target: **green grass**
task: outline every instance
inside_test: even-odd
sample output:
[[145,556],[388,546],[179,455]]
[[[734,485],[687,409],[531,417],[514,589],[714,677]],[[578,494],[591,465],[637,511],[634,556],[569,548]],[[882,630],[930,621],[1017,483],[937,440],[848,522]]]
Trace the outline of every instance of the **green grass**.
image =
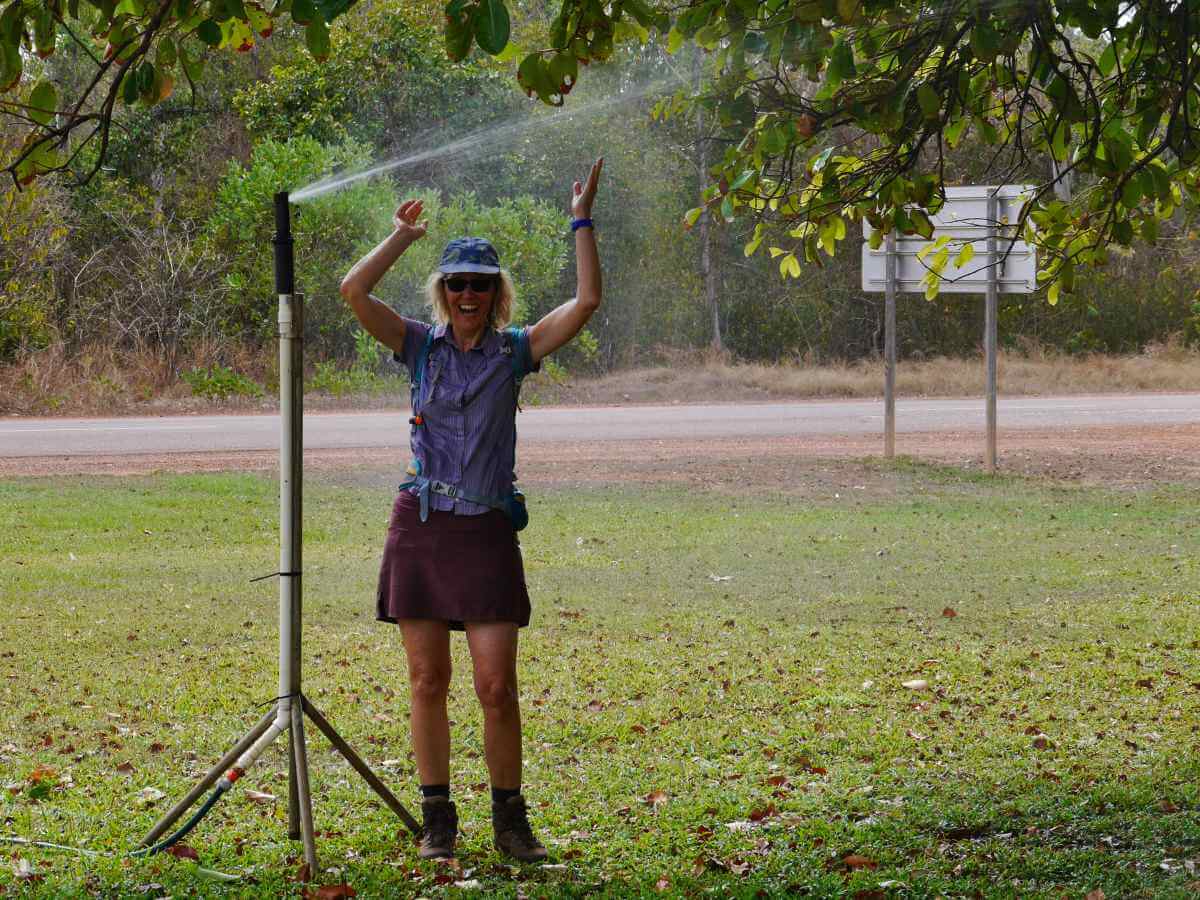
[[[456,640],[452,706],[455,792],[464,826],[459,878],[478,879],[487,895],[721,895],[1079,897],[1098,887],[1109,897],[1184,896],[1195,890],[1200,850],[1196,564],[1200,543],[1198,492],[1177,486],[1122,493],[975,476],[903,462],[878,468],[888,496],[869,488],[814,496],[702,494],[666,488],[536,491],[524,547],[535,617],[521,639],[527,795],[560,868],[507,868],[490,849],[481,726],[463,641]],[[0,482],[0,833],[122,853],[257,719],[276,691],[277,582],[248,580],[277,570],[275,482],[252,474]],[[305,692],[415,811],[417,791],[407,741],[405,665],[396,629],[373,621],[374,577],[391,496],[372,482],[311,485],[306,493]],[[232,885],[202,880],[193,863],[163,857],[136,862],[1,845],[0,891],[11,895],[294,896],[297,846],[286,838],[286,757],[279,741],[187,840],[207,867],[244,876]],[[315,814],[324,885],[346,881],[362,896],[455,895],[356,776],[310,728]],[[55,771],[48,794],[29,778],[39,765]],[[28,859],[40,881],[15,879],[17,860]],[[166,796],[147,807],[137,797],[147,786]],[[249,800],[247,788],[277,795],[276,803]],[[925,692],[901,687],[921,677]]]

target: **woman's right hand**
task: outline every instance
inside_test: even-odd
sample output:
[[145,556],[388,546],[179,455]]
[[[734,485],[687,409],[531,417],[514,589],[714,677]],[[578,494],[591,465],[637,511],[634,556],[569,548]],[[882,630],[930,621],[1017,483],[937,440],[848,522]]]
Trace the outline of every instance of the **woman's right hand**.
[[395,234],[407,239],[409,243],[416,241],[425,236],[428,224],[426,221],[417,221],[423,210],[423,202],[419,199],[404,201],[395,213],[393,220]]

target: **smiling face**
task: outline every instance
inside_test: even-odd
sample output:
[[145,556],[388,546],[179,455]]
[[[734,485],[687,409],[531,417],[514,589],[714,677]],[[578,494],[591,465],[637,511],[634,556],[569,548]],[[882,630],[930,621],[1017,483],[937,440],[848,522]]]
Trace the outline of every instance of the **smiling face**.
[[471,335],[481,330],[490,322],[492,309],[497,293],[497,276],[473,274],[447,275],[443,280],[446,302],[450,315],[450,322],[456,335]]

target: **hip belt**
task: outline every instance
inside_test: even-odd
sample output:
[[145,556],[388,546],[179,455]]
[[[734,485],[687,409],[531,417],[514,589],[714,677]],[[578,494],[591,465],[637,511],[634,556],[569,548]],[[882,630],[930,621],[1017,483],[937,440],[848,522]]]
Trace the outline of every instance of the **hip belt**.
[[528,523],[528,514],[523,493],[515,488],[507,497],[489,497],[465,490],[457,485],[418,475],[399,485],[400,491],[415,487],[419,501],[419,517],[421,522],[427,522],[429,513],[429,498],[431,493],[484,506],[503,512],[511,521],[516,531],[522,530]]

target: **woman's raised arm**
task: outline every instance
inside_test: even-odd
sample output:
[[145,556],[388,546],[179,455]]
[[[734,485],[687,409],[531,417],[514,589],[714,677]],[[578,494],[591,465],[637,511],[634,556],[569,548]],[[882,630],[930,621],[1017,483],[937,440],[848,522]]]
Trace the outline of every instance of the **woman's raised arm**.
[[385,303],[369,293],[410,245],[426,235],[427,222],[417,222],[423,208],[421,200],[408,200],[401,204],[393,219],[394,231],[374,249],[355,264],[341,282],[340,292],[363,327],[379,341],[398,354],[403,350],[406,328],[404,320]]
[[596,194],[603,163],[602,157],[592,167],[586,183],[574,182],[572,204],[577,266],[577,290],[574,298],[553,310],[536,323],[530,330],[530,350],[535,363],[572,340],[584,326],[600,305],[602,297],[602,280],[598,253],[593,228],[590,223],[593,202]]

